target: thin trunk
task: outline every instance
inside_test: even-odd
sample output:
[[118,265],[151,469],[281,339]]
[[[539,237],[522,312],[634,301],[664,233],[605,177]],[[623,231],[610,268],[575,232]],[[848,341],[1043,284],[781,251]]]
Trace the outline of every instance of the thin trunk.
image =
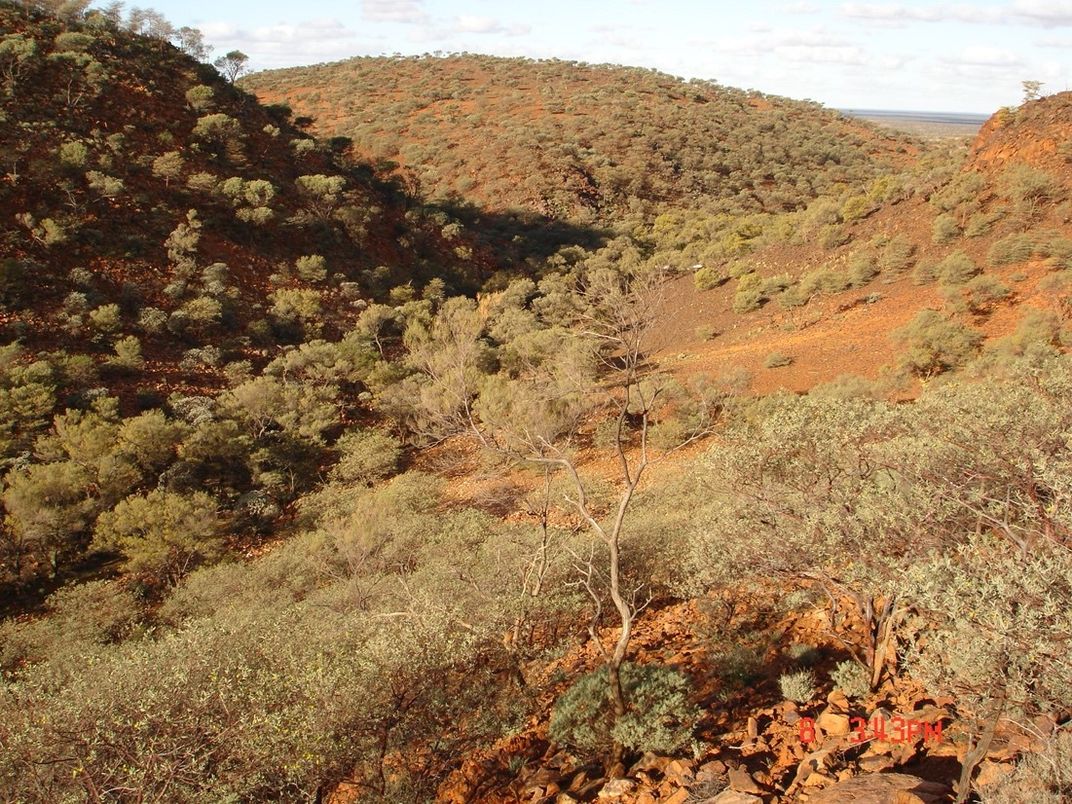
[[964,804],[967,800],[971,791],[973,772],[980,762],[986,757],[1005,708],[1006,703],[1004,694],[998,702],[994,715],[986,725],[978,743],[965,756],[957,789],[956,804]]

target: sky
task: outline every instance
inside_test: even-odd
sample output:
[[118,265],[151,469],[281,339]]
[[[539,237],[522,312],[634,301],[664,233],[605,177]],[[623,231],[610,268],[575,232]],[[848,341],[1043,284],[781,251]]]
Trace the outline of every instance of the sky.
[[1022,80],[1039,80],[1046,94],[1072,88],[1072,0],[982,0],[970,3],[920,2],[824,2],[820,0],[741,0],[730,2],[687,0],[382,0],[156,0],[151,4],[174,24],[199,27],[217,55],[236,48],[248,54],[253,69],[314,64],[361,55],[467,52],[649,67],[682,77],[714,80],[722,84],[820,102],[835,108],[880,109],[986,113],[1023,100]]

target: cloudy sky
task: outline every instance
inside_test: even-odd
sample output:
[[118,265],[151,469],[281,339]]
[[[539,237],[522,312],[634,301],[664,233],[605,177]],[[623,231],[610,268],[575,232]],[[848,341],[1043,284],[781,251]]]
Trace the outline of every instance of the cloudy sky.
[[975,2],[835,2],[831,0],[754,0],[730,3],[690,0],[345,0],[157,0],[151,4],[177,25],[198,26],[218,53],[237,47],[249,55],[254,69],[317,63],[359,55],[466,51],[502,55],[557,58],[653,67],[678,76],[712,79],[724,84],[819,101],[834,107],[990,113],[999,106],[1020,102],[1022,79],[1042,80],[1044,93],[1068,90],[1072,81],[1072,0],[982,0]]

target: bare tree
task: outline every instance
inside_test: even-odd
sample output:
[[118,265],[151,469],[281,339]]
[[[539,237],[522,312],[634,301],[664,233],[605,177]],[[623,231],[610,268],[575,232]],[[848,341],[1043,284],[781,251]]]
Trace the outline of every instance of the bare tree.
[[[630,508],[649,467],[710,432],[715,406],[701,395],[689,425],[671,447],[657,452],[651,444],[651,431],[674,383],[647,364],[644,348],[655,324],[665,277],[661,271],[626,273],[607,268],[591,271],[575,280],[569,302],[573,312],[573,328],[561,331],[562,342],[553,359],[516,378],[480,377],[472,358],[480,352],[481,320],[477,306],[444,308],[435,324],[407,337],[411,359],[423,372],[421,396],[430,402],[422,419],[438,432],[466,432],[491,451],[512,461],[540,466],[564,474],[567,490],[561,498],[603,549],[574,555],[579,585],[592,598],[594,615],[589,631],[605,660],[608,675],[610,703],[617,719],[627,712],[629,704],[621,684],[621,668],[626,659],[636,619],[650,601],[643,583],[631,584],[623,577],[623,542]],[[598,407],[613,415],[616,464],[615,498],[605,511],[594,501],[589,489],[591,482],[572,450],[586,415]],[[598,635],[604,599],[609,598],[618,622],[618,635],[609,650]],[[621,762],[623,746],[614,744],[607,767]],[[586,354],[602,371],[584,372]]]
[[248,65],[249,57],[241,51],[233,50],[216,59],[213,63],[219,72],[231,83],[235,83],[239,77],[247,72],[249,68]]

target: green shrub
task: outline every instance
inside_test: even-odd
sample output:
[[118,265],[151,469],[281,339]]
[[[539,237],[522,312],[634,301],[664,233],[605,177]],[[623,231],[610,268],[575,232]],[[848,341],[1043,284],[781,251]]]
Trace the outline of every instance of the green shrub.
[[631,751],[674,754],[691,741],[693,728],[700,716],[699,710],[689,700],[690,681],[683,675],[672,669],[655,665],[641,665],[626,663],[621,666],[621,680],[628,711],[615,722],[610,698],[606,667],[584,675],[555,702],[548,731],[553,740],[592,754],[607,750],[615,740]]
[[821,228],[818,235],[818,242],[824,249],[831,250],[847,243],[851,238],[851,234],[842,227],[838,225],[828,225]]
[[345,483],[369,486],[394,474],[398,471],[402,453],[401,447],[396,439],[379,430],[363,430],[344,434],[335,445],[340,457],[331,473],[332,479]]
[[872,200],[865,195],[859,195],[851,197],[845,201],[840,210],[840,216],[844,222],[850,222],[862,219],[867,217],[875,211],[878,207]]
[[870,690],[870,681],[867,670],[855,660],[846,660],[839,663],[829,675],[835,686],[851,698],[858,698],[867,695]]
[[737,313],[746,313],[758,309],[766,299],[764,292],[764,281],[755,273],[742,276],[738,281],[738,287],[733,300],[732,309]]
[[143,496],[131,496],[120,502],[114,510],[102,514],[98,519],[95,530],[95,544],[102,549],[113,549],[124,553],[129,571],[156,582],[165,581],[174,582],[198,564],[218,557],[223,549],[224,520],[217,512],[217,503],[208,494],[197,492],[187,496],[156,489]]
[[896,338],[907,345],[908,349],[901,359],[901,365],[918,376],[925,378],[965,365],[977,352],[982,341],[981,333],[956,322],[950,321],[934,310],[923,310],[911,321],[895,333]]
[[62,164],[67,167],[71,167],[75,168],[84,166],[88,157],[88,149],[85,144],[79,141],[70,141],[62,144],[58,151],[58,155]]
[[766,368],[770,369],[788,366],[793,363],[793,358],[776,351],[769,354],[765,359],[764,364]]
[[1026,752],[1016,764],[1011,774],[997,779],[977,790],[982,804],[1023,804],[1027,802],[1061,802],[1072,801],[1072,731],[1065,725],[1049,738],[1040,752]]
[[939,279],[945,284],[963,284],[980,272],[980,268],[964,253],[959,251],[950,254],[937,264],[936,271]]
[[950,289],[955,294],[963,308],[974,315],[982,315],[988,312],[997,304],[1008,299],[1012,294],[1011,289],[997,278],[989,275],[979,275],[957,289]]
[[1002,218],[1001,213],[984,213],[980,212],[971,216],[968,221],[964,232],[966,237],[973,238],[980,237],[989,233],[996,222]]
[[905,271],[913,264],[916,250],[916,245],[903,236],[897,236],[889,240],[881,250],[878,260],[878,266],[881,271],[895,273]]
[[993,266],[999,266],[1027,261],[1031,259],[1036,250],[1036,240],[1031,234],[1015,234],[994,243],[988,253],[988,263]]
[[936,264],[928,261],[918,263],[912,273],[912,279],[914,284],[919,285],[927,284],[937,279],[938,271]]
[[812,701],[817,693],[814,673],[807,669],[791,673],[782,674],[779,679],[779,687],[784,699],[802,704]]
[[694,280],[696,289],[701,291],[708,290],[718,287],[726,281],[727,277],[718,267],[712,266],[704,266],[696,271],[694,275]]
[[327,275],[326,259],[319,255],[307,255],[297,258],[295,265],[295,269],[299,277],[305,281],[314,282],[323,281]]
[[859,287],[865,285],[879,274],[879,268],[872,256],[867,254],[858,254],[850,258],[848,277],[852,287]]
[[89,312],[89,318],[95,330],[100,337],[107,337],[116,333],[119,329],[121,325],[120,309],[117,304],[105,304]]
[[941,245],[947,244],[953,241],[959,237],[961,233],[961,229],[956,220],[952,215],[946,214],[941,214],[936,217],[933,227],[933,232],[932,239],[934,243]]
[[21,622],[10,620],[0,624],[0,669],[9,672],[23,665],[69,656],[77,662],[80,654],[99,646],[120,642],[132,633],[143,616],[142,608],[132,591],[122,583],[114,581],[90,581],[66,586],[50,595],[46,601],[47,616]]
[[808,667],[817,663],[821,657],[819,650],[815,646],[807,644],[795,643],[790,645],[785,654],[799,666]]
[[[1033,495],[1004,489],[1010,496],[1001,513],[1007,531],[1017,537],[1030,539],[1031,547],[1023,552],[1011,538],[972,534],[955,549],[914,566],[905,579],[904,588],[927,618],[927,626],[905,651],[906,667],[934,693],[956,697],[959,714],[979,728],[991,720],[1003,702],[1003,716],[1023,722],[1043,711],[1060,712],[1072,705],[1072,667],[1068,662],[1067,634],[1072,632],[1072,556],[1066,548],[1043,537],[1044,523],[1037,520]],[[1025,409],[1019,417],[1032,417]]]
[[144,360],[139,339],[132,335],[118,339],[114,345],[115,356],[108,359],[108,365],[123,372],[138,372],[144,367]]
[[1029,218],[1036,214],[1041,206],[1058,198],[1060,194],[1060,186],[1054,177],[1047,172],[1022,164],[1009,167],[1002,177],[1000,184],[1002,191],[1013,203],[1019,212]]
[[1055,237],[1041,245],[1038,251],[1040,256],[1047,258],[1048,267],[1064,270],[1072,268],[1072,239],[1061,237]]
[[186,99],[191,108],[195,111],[200,112],[206,111],[211,108],[214,96],[214,91],[212,87],[204,85],[197,85],[188,89],[185,95]]

